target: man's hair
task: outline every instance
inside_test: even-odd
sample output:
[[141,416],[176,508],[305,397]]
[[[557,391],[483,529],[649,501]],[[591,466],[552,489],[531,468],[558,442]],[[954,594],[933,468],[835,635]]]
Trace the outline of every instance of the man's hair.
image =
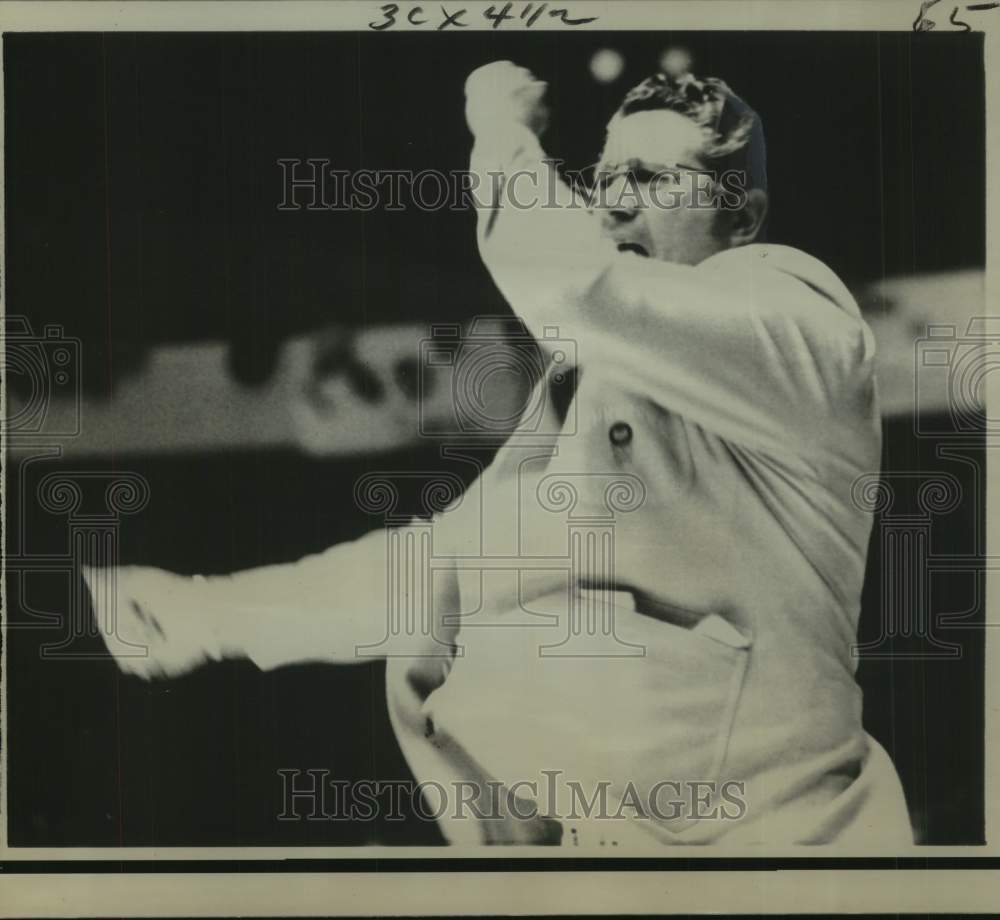
[[746,177],[746,188],[767,189],[766,156],[762,122],[758,114],[753,110],[720,79],[711,77],[700,80],[690,73],[675,75],[659,73],[647,78],[628,92],[612,121],[638,112],[662,110],[677,112],[701,127],[706,139],[702,154],[706,166],[719,174],[728,170],[744,170]]

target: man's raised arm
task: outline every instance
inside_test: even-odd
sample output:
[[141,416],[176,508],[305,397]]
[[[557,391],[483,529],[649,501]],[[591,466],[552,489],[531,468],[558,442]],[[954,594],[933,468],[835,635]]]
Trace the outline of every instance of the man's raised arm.
[[714,254],[697,265],[678,264],[619,251],[577,194],[566,185],[538,142],[532,105],[540,106],[544,85],[507,61],[476,70],[467,83],[467,117],[475,138],[470,169],[479,179],[477,198],[479,250],[498,288],[538,340],[543,340],[546,326],[575,341],[580,364],[736,443],[782,456],[809,456],[843,440],[844,427],[868,425],[875,414],[872,385],[874,342],[850,294],[832,272],[812,257],[788,247],[741,246]]

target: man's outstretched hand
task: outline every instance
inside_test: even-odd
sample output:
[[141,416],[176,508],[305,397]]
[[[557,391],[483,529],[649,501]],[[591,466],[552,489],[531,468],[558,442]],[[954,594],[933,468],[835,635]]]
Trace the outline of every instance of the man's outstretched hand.
[[477,138],[493,133],[505,133],[512,124],[524,125],[540,136],[547,126],[549,113],[543,101],[548,84],[539,80],[528,70],[509,61],[496,61],[478,68],[471,73],[465,84],[466,106],[466,118],[470,130]]
[[209,613],[199,608],[197,580],[152,567],[124,566],[114,569],[84,568],[83,575],[91,595],[94,613],[107,646],[122,671],[147,679],[177,677],[209,661],[219,660],[223,655]]

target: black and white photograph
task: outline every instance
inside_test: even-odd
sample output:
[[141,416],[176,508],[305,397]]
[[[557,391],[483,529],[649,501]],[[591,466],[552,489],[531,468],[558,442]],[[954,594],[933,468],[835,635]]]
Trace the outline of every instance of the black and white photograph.
[[3,749],[2,858],[8,869],[179,872],[203,859],[225,871],[269,872],[289,858],[304,872],[484,868],[511,887],[526,869],[647,870],[781,868],[917,870],[996,868],[998,834],[989,748],[996,689],[987,468],[997,435],[986,402],[1000,337],[988,292],[987,60],[1000,5],[911,2],[856,4],[762,3],[758,19],[728,3],[472,2],[449,3],[51,4],[3,13]]

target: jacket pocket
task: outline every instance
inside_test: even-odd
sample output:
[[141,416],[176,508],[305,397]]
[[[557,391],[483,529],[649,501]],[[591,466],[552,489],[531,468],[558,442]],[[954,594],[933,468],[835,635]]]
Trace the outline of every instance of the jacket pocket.
[[[697,787],[717,791],[749,665],[752,640],[716,614],[709,614],[690,627],[637,614],[625,614],[617,619],[618,635],[625,641],[644,648],[644,666],[636,669],[628,686],[635,708],[630,739],[620,738],[619,755],[615,759],[615,771],[632,779],[644,801],[650,795],[651,817],[676,829],[685,828],[703,812],[695,802]],[[665,807],[652,790],[663,783],[678,800]]]
[[[612,817],[630,817],[675,834],[702,819],[692,812],[691,791],[695,784],[719,781],[749,661],[751,640],[717,618],[705,618],[694,629],[658,620],[616,602],[615,633],[634,653],[620,656],[564,657],[540,654],[541,631],[518,628],[463,631],[458,640],[468,644],[445,683],[427,700],[427,711],[491,773],[506,784],[536,782],[544,789],[554,788],[549,777],[555,773],[558,801],[545,804],[570,821],[597,797],[598,807]],[[638,802],[646,816],[640,817],[622,802]]]

